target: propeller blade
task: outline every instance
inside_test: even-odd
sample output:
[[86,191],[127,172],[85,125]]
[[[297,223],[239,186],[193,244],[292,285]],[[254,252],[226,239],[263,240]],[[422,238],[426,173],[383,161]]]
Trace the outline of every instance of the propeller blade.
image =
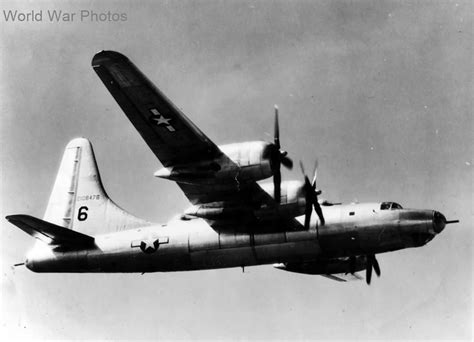
[[307,178],[304,168],[304,166],[301,160],[299,162],[300,168],[304,177]]
[[281,163],[287,168],[291,170],[293,167],[293,163],[292,159],[286,156],[285,155],[282,159],[281,157]]
[[[305,182],[304,186],[306,207],[305,208],[305,228],[308,229],[312,211],[313,206],[320,220],[321,226],[325,225],[325,221],[322,210],[317,197],[318,193],[315,188],[316,184],[316,176],[311,184],[308,177],[305,173],[304,164],[300,161],[300,167],[303,174]],[[315,166],[317,169],[317,162]]]
[[318,166],[318,159],[316,159],[315,162],[313,173],[313,179],[311,184],[312,186],[312,190],[314,194],[313,202],[314,208],[319,218],[322,227],[325,225],[325,221],[322,210],[317,197],[318,193],[316,189],[317,174]]
[[287,168],[291,170],[293,167],[293,161],[287,156],[288,152],[281,150],[280,138],[279,125],[279,117],[278,119],[279,110],[277,105],[275,105],[274,132],[274,143],[271,147],[270,154],[270,160],[272,172],[274,176],[274,197],[276,202],[280,204],[281,186],[281,166],[282,164]]
[[306,202],[305,209],[305,222],[304,226],[306,230],[309,230],[310,226],[310,223],[312,211],[312,206],[311,202],[307,200]]
[[367,259],[366,268],[366,281],[368,285],[370,285],[372,273],[372,258],[369,256],[367,256],[366,259]]
[[378,277],[380,277],[381,273],[379,265],[377,260],[376,259],[375,255],[373,255],[373,267],[375,272]]
[[303,164],[301,160],[300,159],[299,163],[301,171],[304,177],[304,183],[303,187],[305,198],[305,221],[304,226],[306,230],[309,230],[310,226],[310,222],[312,211],[312,188],[308,178],[305,173],[304,165]]
[[278,107],[276,104],[275,106],[275,113],[274,132],[274,143],[278,150],[280,149],[279,131],[278,111]]
[[281,172],[279,167],[277,168],[275,168],[273,176],[274,190],[274,198],[277,203],[280,203],[281,197]]
[[313,178],[312,183],[315,189],[316,187],[317,174],[318,168],[318,159],[316,159],[315,162],[313,173]]
[[325,221],[321,207],[317,199],[317,195],[315,193],[315,199],[313,203],[314,207],[315,210],[320,220],[321,226],[323,226],[325,225]]

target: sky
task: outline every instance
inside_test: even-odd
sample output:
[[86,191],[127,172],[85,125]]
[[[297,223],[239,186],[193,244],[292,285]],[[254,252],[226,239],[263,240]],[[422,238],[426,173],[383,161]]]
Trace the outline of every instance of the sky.
[[[473,276],[472,233],[474,218],[473,200],[472,3],[467,1],[204,1],[107,1],[31,1],[1,2],[0,24],[0,98],[1,216],[23,213],[42,218],[65,145],[73,138],[82,136],[92,140],[104,184],[110,197],[125,209],[148,220],[165,223],[190,205],[175,183],[152,177],[161,166],[89,65],[94,54],[103,49],[120,51],[130,59],[217,144],[254,140],[271,140],[274,104],[279,104],[281,144],[293,159],[309,165],[319,158],[318,184],[324,197],[337,202],[396,201],[405,207],[440,210],[448,219],[459,219],[461,224],[451,225],[426,246],[378,255],[383,275],[368,286],[363,282],[338,283],[318,276],[299,275],[273,269],[271,265],[248,268],[176,273],[130,274],[36,274],[22,267],[10,267],[21,261],[35,240],[4,220],[1,226],[1,333],[10,338],[49,339],[306,339],[382,339],[472,339]],[[42,22],[6,22],[3,10],[43,13]],[[126,20],[118,22],[80,20],[80,11],[126,14]],[[77,13],[73,22],[49,22],[47,10]],[[283,171],[283,179],[302,179],[299,170]]]

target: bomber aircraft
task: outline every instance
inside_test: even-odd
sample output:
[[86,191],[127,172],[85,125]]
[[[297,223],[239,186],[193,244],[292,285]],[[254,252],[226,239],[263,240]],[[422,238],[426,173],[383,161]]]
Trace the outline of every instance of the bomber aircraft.
[[[101,51],[92,58],[92,67],[144,140],[163,166],[154,176],[176,182],[192,205],[180,215],[166,224],[155,224],[131,215],[116,205],[107,195],[101,181],[91,143],[85,138],[74,138],[66,147],[43,219],[25,215],[9,215],[6,219],[38,240],[22,265],[35,272],[161,272],[211,269],[273,264],[278,270],[324,276],[339,281],[362,278],[355,272],[365,270],[367,284],[371,282],[372,270],[379,276],[380,270],[376,254],[425,245],[444,229],[445,225],[459,221],[448,221],[439,211],[406,209],[394,202],[340,204],[318,199],[321,191],[316,188],[317,165],[311,179],[306,175],[302,163],[303,181],[281,181],[281,166],[292,168],[293,162],[280,146],[278,112],[275,106],[274,142],[254,141],[217,146],[196,126],[124,55],[113,51]],[[271,176],[273,181],[265,184],[256,183]]]

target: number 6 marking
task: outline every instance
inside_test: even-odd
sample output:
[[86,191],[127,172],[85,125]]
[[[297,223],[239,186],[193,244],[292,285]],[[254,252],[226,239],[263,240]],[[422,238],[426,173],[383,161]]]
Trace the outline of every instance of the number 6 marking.
[[83,206],[79,208],[78,215],[78,220],[80,221],[84,221],[86,220],[88,216],[87,211],[88,211],[88,207],[87,206]]

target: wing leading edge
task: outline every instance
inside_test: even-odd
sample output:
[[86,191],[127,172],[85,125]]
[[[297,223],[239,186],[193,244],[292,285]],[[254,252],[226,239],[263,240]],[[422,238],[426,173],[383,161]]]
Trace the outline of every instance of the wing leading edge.
[[92,58],[92,67],[140,134],[153,152],[165,167],[200,162],[217,158],[223,156],[219,148],[172,103],[127,57],[117,52],[111,51],[101,51]]

